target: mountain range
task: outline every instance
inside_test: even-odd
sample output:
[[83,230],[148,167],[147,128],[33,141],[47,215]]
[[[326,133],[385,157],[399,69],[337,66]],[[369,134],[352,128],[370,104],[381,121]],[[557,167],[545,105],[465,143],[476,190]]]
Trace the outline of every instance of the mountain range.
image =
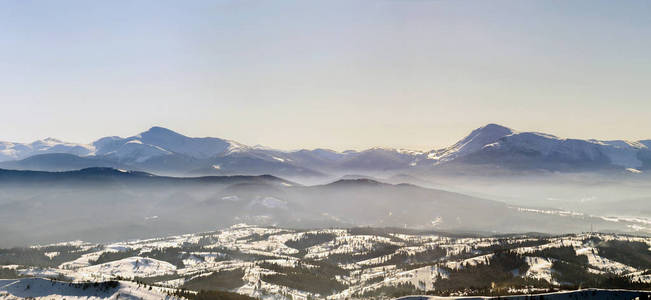
[[[155,127],[132,137],[104,137],[90,144],[74,144],[50,138],[26,144],[4,142],[0,151],[0,236],[13,244],[50,239],[92,238],[107,240],[199,231],[241,222],[302,228],[332,226],[396,226],[414,228],[464,231],[513,232],[538,231],[558,233],[583,231],[593,225],[605,231],[649,233],[646,204],[651,189],[644,175],[651,165],[651,141],[632,142],[565,139],[542,133],[520,132],[493,123],[475,130],[452,146],[429,151],[420,151],[385,148],[341,152],[325,149],[286,151],[247,145],[225,139],[188,137],[165,128]],[[608,174],[586,180],[584,174]],[[619,181],[616,173],[633,180]],[[456,177],[457,174],[483,177]],[[320,178],[308,183],[304,178]],[[542,177],[537,174],[561,174]],[[496,175],[519,175],[505,178]]]
[[496,172],[507,173],[532,172],[614,172],[640,174],[651,168],[651,140],[631,141],[618,140],[608,141],[560,138],[550,134],[531,132],[521,132],[496,124],[489,124],[475,130],[455,144],[445,148],[423,151],[387,148],[373,148],[361,151],[350,150],[341,152],[325,149],[286,151],[257,146],[248,146],[231,140],[209,137],[198,138],[186,136],[162,127],[153,127],[142,133],[125,138],[114,136],[101,138],[90,144],[76,144],[49,138],[29,143],[0,142],[0,168],[23,170],[64,171],[93,167],[106,167],[142,171],[165,175],[189,176],[210,175],[253,175],[270,174],[289,178],[341,176],[346,174],[377,175],[456,173],[491,174]]

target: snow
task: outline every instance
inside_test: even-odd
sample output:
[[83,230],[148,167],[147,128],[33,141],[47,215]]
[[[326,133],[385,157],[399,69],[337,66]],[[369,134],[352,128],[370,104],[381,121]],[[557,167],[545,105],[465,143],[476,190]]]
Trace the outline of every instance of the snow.
[[529,268],[525,274],[525,277],[533,278],[536,279],[543,280],[554,283],[552,279],[552,269],[551,269],[553,261],[552,259],[539,257],[528,257],[528,256],[524,258],[526,262],[529,266]]
[[600,271],[604,271],[620,275],[621,275],[638,271],[634,268],[612,260],[602,257],[598,256],[598,250],[593,247],[583,247],[585,248],[576,249],[575,251],[577,255],[587,255],[589,265]]
[[151,158],[158,156],[171,154],[172,152],[166,150],[158,146],[145,144],[141,143],[135,143],[127,142],[108,154],[110,154],[115,156],[121,160],[133,161],[138,162],[143,162]]
[[51,138],[45,138],[47,139],[38,140],[31,143],[0,142],[0,161],[17,160],[40,154],[57,153],[65,153],[83,156],[93,155],[95,152],[95,148],[93,145],[73,143],[65,142]]
[[545,156],[555,153],[559,153],[565,156],[575,159],[587,158],[590,159],[596,159],[603,155],[614,165],[626,168],[630,171],[642,166],[642,162],[638,158],[639,151],[649,149],[640,142],[584,140],[559,138],[554,136],[540,133],[525,132],[511,135],[490,146],[494,148],[513,149],[520,151],[534,151],[540,153]]
[[308,258],[315,258],[326,257],[332,254],[338,254],[353,253],[362,254],[372,249],[373,245],[377,243],[396,244],[386,237],[382,237],[370,235],[358,235],[352,236],[346,235],[336,236],[335,240],[322,244],[311,247],[307,249],[308,252],[305,257]]
[[[306,158],[319,164],[330,164],[326,168],[336,166],[353,158],[368,158],[363,155],[371,154],[371,159],[377,160],[380,168],[383,162],[399,162],[403,168],[417,167],[423,163],[435,165],[453,160],[482,150],[507,151],[532,151],[547,155],[556,154],[575,159],[600,159],[605,157],[614,165],[623,167],[627,172],[639,174],[643,165],[639,155],[641,151],[648,151],[651,141],[629,141],[617,140],[611,141],[585,140],[561,138],[548,134],[532,132],[518,132],[506,127],[495,124],[489,124],[475,130],[455,144],[445,148],[426,151],[377,147],[362,151],[346,151],[340,152],[324,149],[284,151],[257,146],[250,147],[231,140],[207,137],[201,138],[188,137],[161,127],[155,127],[136,135],[124,138],[120,137],[104,137],[90,144],[70,143],[51,138],[25,143],[0,142],[0,161],[23,159],[37,154],[54,153],[65,153],[83,156],[107,156],[125,164],[142,163],[155,157],[176,154],[181,154],[200,159],[222,157],[238,153],[247,153],[258,158],[283,163],[298,161],[307,164],[299,167],[310,168],[310,162],[305,162]],[[206,167],[220,170],[224,167],[219,164],[207,164]]]
[[[425,290],[430,290],[438,278],[448,278],[447,269],[460,269],[489,262],[494,254],[479,249],[496,245],[515,244],[538,239],[525,236],[514,236],[507,239],[494,237],[468,237],[460,238],[435,235],[405,234],[392,234],[385,236],[350,234],[346,229],[318,229],[305,231],[238,224],[224,230],[115,243],[104,246],[82,243],[77,243],[94,251],[74,261],[67,262],[56,268],[41,268],[18,266],[4,266],[26,275],[55,278],[66,278],[77,281],[91,280],[96,281],[114,279],[118,276],[125,278],[158,276],[175,274],[182,278],[173,277],[158,284],[168,287],[180,287],[186,280],[220,271],[240,269],[244,271],[243,279],[246,283],[234,291],[263,299],[285,299],[282,294],[305,298],[323,298],[316,295],[263,281],[263,275],[274,272],[259,266],[263,262],[293,267],[299,263],[308,268],[314,265],[310,260],[320,260],[337,253],[366,254],[380,244],[390,244],[398,247],[394,252],[382,256],[340,266],[350,271],[350,275],[338,276],[337,280],[348,285],[347,289],[327,299],[346,299],[356,293],[375,290],[379,288],[408,282]],[[589,271],[596,273],[611,272],[646,282],[651,282],[651,276],[643,273],[647,270],[641,270],[601,257],[587,239],[597,237],[603,240],[642,241],[651,247],[651,240],[647,237],[638,237],[609,234],[584,234],[548,237],[543,245],[514,248],[515,252],[522,254],[530,253],[541,249],[570,246],[580,255],[588,255]],[[177,268],[168,262],[142,257],[149,251],[162,248],[177,247],[186,243],[196,244],[202,238],[212,239],[211,244],[200,250],[185,252],[183,258],[184,268]],[[400,265],[386,263],[396,254],[414,255],[436,247],[444,249],[448,256],[424,266],[409,270]],[[548,281],[553,284],[553,259],[524,256],[525,261],[530,267],[526,273],[514,275]],[[305,260],[296,256],[299,251],[284,244],[290,240],[297,240],[309,233],[326,233],[335,235],[334,240],[309,247]],[[90,264],[104,252],[138,250],[140,255],[97,265]],[[251,255],[259,255],[260,259],[253,261],[230,257],[222,252],[223,248]],[[0,287],[0,299],[15,299],[15,295],[2,294]],[[450,256],[464,254],[463,259]],[[95,290],[89,296],[95,297]],[[122,282],[118,290],[124,287]]]
[[[588,299],[601,300],[620,299],[624,300],[641,299],[642,294],[648,294],[648,291],[636,291],[614,290],[592,289],[582,289],[584,290],[572,291],[563,291],[548,293],[542,293],[538,294],[534,293],[526,293],[529,291],[518,291],[524,294],[522,295],[502,296],[496,297],[500,299],[518,300],[539,299],[557,300],[574,299]],[[418,295],[411,295],[398,298],[395,300],[451,300],[460,299],[467,300],[476,300],[495,299],[497,298],[486,296],[453,296],[447,297]]]
[[126,278],[141,277],[158,276],[172,273],[176,270],[176,266],[164,261],[162,261],[150,258],[136,257],[130,257],[124,259],[108,262],[103,264],[90,266],[79,269],[78,272],[83,273],[107,275],[107,277],[113,277],[118,276]]
[[22,276],[36,277],[55,278],[61,277],[63,274],[58,269],[48,268],[40,269],[42,268],[29,268],[27,269],[22,269],[18,271],[18,274]]
[[448,262],[446,263],[446,267],[447,267],[454,270],[462,269],[462,268],[474,266],[482,264],[487,264],[494,255],[495,254],[486,254],[488,255],[483,255],[467,259],[460,261],[454,261]]
[[651,274],[643,274],[646,272],[643,270],[641,271],[634,272],[630,274],[627,275],[631,278],[632,281],[637,281],[645,283],[651,283]]
[[90,284],[85,287],[82,283],[72,284],[66,282],[56,281],[39,278],[22,278],[24,279],[4,280],[0,280],[0,300],[9,300],[29,298],[34,299],[61,299],[76,300],[115,299],[131,299],[154,300],[165,299],[169,300],[180,299],[165,294],[171,290],[165,288],[155,287],[150,288],[145,286],[139,287],[136,283],[120,281],[117,286],[113,288]]
[[642,164],[637,155],[640,149],[647,149],[647,147],[639,142],[633,142],[617,140],[615,141],[597,141],[591,140],[594,142],[603,145],[602,150],[609,158],[613,164],[628,167],[627,170],[636,173],[633,171],[642,166]]
[[498,125],[490,124],[475,130],[469,135],[452,146],[443,149],[430,151],[426,157],[430,160],[434,160],[435,164],[452,160],[483,149],[509,151],[532,151],[547,156],[554,153],[577,159],[583,158],[594,159],[604,156],[614,165],[624,167],[628,172],[637,173],[642,165],[638,155],[640,151],[649,149],[644,141],[625,141],[619,140],[611,141],[585,140],[561,138],[548,134],[533,132],[518,132]]
[[71,270],[89,266],[93,263],[92,262],[96,261],[99,257],[104,251],[100,251],[98,252],[94,252],[85,254],[75,260],[63,263],[58,268]]
[[176,153],[190,156],[195,158],[204,159],[230,153],[244,151],[247,147],[236,142],[217,138],[194,138],[185,136],[161,127],[152,127],[151,129],[136,135],[124,138],[118,137],[108,137],[102,138],[93,143],[95,150],[94,154],[99,155],[113,155],[122,161],[133,162],[143,162],[154,157],[168,155]]
[[443,162],[450,161],[456,158],[475,152],[505,136],[513,134],[514,130],[495,124],[490,124],[472,131],[468,136],[447,148],[430,152],[427,156],[428,159],[437,161],[438,162]]

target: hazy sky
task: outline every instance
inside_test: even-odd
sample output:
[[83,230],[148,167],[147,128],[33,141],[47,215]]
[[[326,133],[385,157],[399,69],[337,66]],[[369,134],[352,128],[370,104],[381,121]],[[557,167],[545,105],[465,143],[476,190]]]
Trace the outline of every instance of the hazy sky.
[[651,1],[486,1],[421,1],[417,0],[387,1],[42,1],[0,0],[0,139],[23,142],[50,136],[76,142],[89,142],[104,135],[130,136],[157,124],[191,136],[215,136],[284,149],[326,147],[342,150],[381,146],[427,149],[449,145],[473,129],[492,121],[520,130],[535,130],[575,138],[632,139],[651,138]]

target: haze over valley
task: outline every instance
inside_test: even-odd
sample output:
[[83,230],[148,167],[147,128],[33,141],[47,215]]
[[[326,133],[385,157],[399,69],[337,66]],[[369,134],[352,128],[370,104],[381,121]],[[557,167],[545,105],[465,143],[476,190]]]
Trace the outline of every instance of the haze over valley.
[[204,231],[240,223],[301,228],[373,226],[488,234],[536,232],[557,234],[598,230],[606,232],[650,234],[651,213],[646,202],[651,195],[647,172],[651,166],[649,141],[606,141],[565,139],[542,133],[520,132],[495,124],[489,124],[473,131],[453,145],[442,149],[424,151],[384,148],[340,152],[324,149],[283,151],[216,138],[192,138],[158,126],[131,137],[103,137],[90,144],[75,144],[50,138],[27,144],[2,142],[0,217],[3,246],[25,245],[38,242],[52,242],[79,239],[97,242]]

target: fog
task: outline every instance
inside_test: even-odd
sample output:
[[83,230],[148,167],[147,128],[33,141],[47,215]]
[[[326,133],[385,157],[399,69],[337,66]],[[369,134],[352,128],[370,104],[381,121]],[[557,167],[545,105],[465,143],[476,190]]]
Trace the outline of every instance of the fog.
[[[524,232],[562,233],[588,231],[592,225],[603,231],[632,232],[631,226],[638,223],[608,221],[596,216],[582,215],[569,216],[518,209],[540,207],[581,208],[581,199],[576,195],[600,193],[600,197],[590,201],[600,204],[589,209],[606,212],[612,209],[604,195],[614,195],[620,188],[623,192],[620,198],[611,198],[621,212],[633,211],[634,206],[647,201],[640,198],[625,202],[644,186],[614,184],[556,184],[557,179],[547,181],[522,178],[518,180],[466,178],[422,178],[400,175],[373,180],[356,175],[324,184],[306,185],[272,176],[241,176],[180,178],[156,176],[150,174],[95,168],[79,171],[63,172],[1,171],[0,183],[0,247],[20,246],[71,240],[102,242],[213,230],[240,223],[298,228],[371,226],[378,227],[395,227],[437,231],[477,232],[486,234]],[[648,211],[640,210],[637,216],[648,216]],[[563,201],[562,196],[573,199],[578,201]],[[560,200],[544,201],[552,196]],[[620,203],[630,203],[630,208]]]

